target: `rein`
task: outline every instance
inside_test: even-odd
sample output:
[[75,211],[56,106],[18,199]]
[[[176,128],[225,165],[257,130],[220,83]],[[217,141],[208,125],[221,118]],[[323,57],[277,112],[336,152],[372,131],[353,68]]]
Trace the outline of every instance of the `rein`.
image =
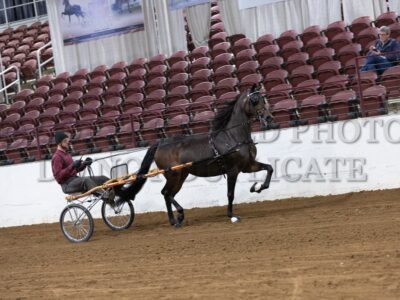
[[[97,159],[94,159],[93,162],[95,162],[109,158],[123,155],[133,153],[139,152],[145,150],[145,148],[136,148],[138,149],[134,149],[111,155],[102,157]],[[246,121],[248,122],[243,122],[229,127],[227,128],[211,131],[209,134],[210,136],[213,135],[217,134],[221,132],[236,128],[238,127],[247,125],[251,123],[251,120]],[[165,143],[164,145],[176,144],[178,142],[167,142],[169,143]],[[204,133],[194,133],[196,134],[192,134],[191,136],[201,135]]]

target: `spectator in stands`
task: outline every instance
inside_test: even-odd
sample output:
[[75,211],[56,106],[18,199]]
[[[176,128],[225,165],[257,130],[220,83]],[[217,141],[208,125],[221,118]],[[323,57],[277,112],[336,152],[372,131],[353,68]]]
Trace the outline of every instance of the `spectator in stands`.
[[[58,130],[55,134],[55,141],[57,145],[57,149],[52,157],[52,169],[54,177],[61,186],[64,193],[84,192],[104,183],[106,181],[110,179],[105,176],[90,176],[80,177],[76,174],[82,171],[87,167],[91,165],[92,159],[88,157],[84,161],[78,160],[73,161],[71,154],[67,153],[69,146],[70,139],[69,139],[68,135]],[[114,202],[114,193],[103,190],[94,193],[95,195],[100,197],[112,205]]]
[[366,64],[362,66],[361,71],[368,71],[372,70],[377,72],[378,75],[380,75],[387,69],[392,66],[395,61],[400,57],[399,53],[400,49],[399,43],[394,39],[390,37],[390,28],[386,26],[382,26],[379,30],[379,38],[375,43],[375,45],[371,46],[367,55]]

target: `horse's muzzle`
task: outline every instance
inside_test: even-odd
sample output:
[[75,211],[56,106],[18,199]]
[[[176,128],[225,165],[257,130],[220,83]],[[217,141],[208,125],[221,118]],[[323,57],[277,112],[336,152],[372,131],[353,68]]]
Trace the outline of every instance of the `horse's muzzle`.
[[273,120],[274,119],[273,116],[269,115],[265,117],[265,120],[269,123],[271,123]]

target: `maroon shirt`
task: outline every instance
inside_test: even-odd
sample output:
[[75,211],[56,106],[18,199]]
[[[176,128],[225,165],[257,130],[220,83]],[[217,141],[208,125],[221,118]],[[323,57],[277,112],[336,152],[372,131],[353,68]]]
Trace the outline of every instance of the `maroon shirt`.
[[60,184],[64,183],[65,181],[71,177],[77,176],[77,173],[81,171],[85,168],[85,166],[81,166],[77,171],[73,166],[73,161],[71,155],[62,150],[58,149],[57,149],[55,153],[53,154],[52,159],[52,167],[53,175],[57,182]]

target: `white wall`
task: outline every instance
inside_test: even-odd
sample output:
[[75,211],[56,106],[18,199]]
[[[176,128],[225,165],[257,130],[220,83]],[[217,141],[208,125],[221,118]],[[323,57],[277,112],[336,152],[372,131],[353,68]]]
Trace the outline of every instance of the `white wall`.
[[[308,197],[317,195],[340,194],[354,191],[383,189],[399,187],[400,164],[399,160],[400,126],[400,119],[397,114],[383,117],[360,119],[344,122],[329,123],[316,126],[294,128],[254,134],[254,140],[258,142],[258,160],[273,164],[276,170],[270,189],[258,194],[250,194],[249,189],[255,180],[263,180],[266,172],[254,174],[241,174],[236,187],[235,203],[253,202],[261,200],[271,200],[294,197]],[[57,222],[61,211],[66,204],[63,193],[57,183],[52,179],[50,161],[0,167],[0,227],[33,224],[47,222]],[[226,181],[223,177],[203,179],[191,177],[176,198],[184,208],[215,206],[226,205]],[[160,177],[150,179],[134,202],[137,213],[152,211],[165,211],[164,199],[160,193],[164,180]],[[93,163],[94,174],[109,174],[109,166],[127,161],[131,171],[135,171],[145,154],[144,150],[107,159],[100,163]],[[108,155],[108,152],[91,156],[96,158]],[[337,171],[333,168],[337,161]],[[290,177],[285,176],[286,172]]]

